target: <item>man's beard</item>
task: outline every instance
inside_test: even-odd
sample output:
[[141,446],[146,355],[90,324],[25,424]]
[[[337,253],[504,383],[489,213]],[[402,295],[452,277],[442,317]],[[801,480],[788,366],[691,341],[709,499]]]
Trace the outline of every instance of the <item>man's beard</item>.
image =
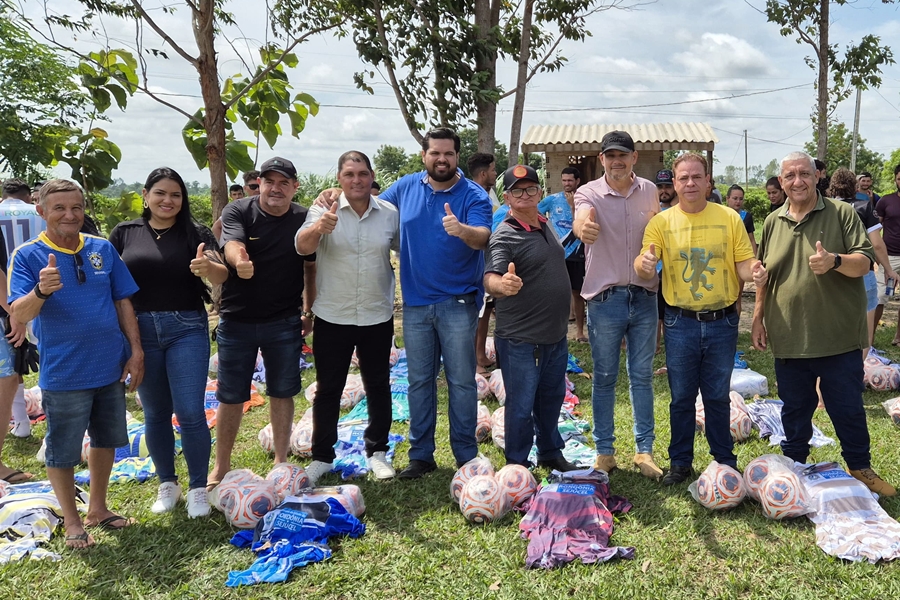
[[449,181],[454,178],[456,174],[456,170],[448,167],[448,170],[446,174],[440,175],[436,172],[436,168],[426,169],[428,174],[431,179],[437,182],[441,183]]

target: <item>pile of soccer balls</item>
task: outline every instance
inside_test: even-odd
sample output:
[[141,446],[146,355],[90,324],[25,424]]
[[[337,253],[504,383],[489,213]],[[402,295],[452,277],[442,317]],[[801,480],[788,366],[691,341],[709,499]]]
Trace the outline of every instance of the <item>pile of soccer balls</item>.
[[458,502],[462,513],[470,522],[479,523],[490,522],[501,518],[511,509],[521,506],[537,492],[537,482],[529,470],[521,465],[507,465],[496,472],[487,457],[479,456],[463,465],[456,473],[451,481],[450,495],[453,500]]

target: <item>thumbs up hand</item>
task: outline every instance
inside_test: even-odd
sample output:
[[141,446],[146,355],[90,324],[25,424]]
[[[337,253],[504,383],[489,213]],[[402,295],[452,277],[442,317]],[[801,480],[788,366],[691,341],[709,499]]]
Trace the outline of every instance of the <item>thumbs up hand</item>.
[[517,294],[521,289],[523,285],[522,279],[516,275],[515,263],[509,262],[508,271],[501,278],[501,282],[502,290],[505,296],[512,296]]
[[323,213],[316,223],[316,230],[319,235],[328,235],[333,232],[338,222],[337,211],[339,205],[338,202],[334,202],[327,212]]
[[648,279],[656,273],[656,266],[659,259],[656,253],[655,244],[651,243],[649,246],[648,251],[643,254],[641,258],[641,269]]
[[239,258],[235,266],[238,277],[242,279],[251,279],[254,273],[254,267],[245,248],[241,247],[239,251]]
[[442,219],[443,226],[447,234],[456,237],[460,237],[462,233],[462,225],[452,211],[449,204],[445,202],[444,207],[446,215]]
[[753,265],[752,270],[753,281],[757,288],[764,286],[767,282],[768,278],[768,274],[766,270],[761,261],[757,260]]
[[581,238],[582,242],[589,245],[594,243],[598,239],[600,231],[600,226],[596,222],[596,212],[594,208],[591,208],[587,218],[582,225],[581,232]]
[[824,249],[820,241],[816,241],[816,252],[809,257],[809,268],[817,275],[821,275],[829,271],[834,267],[835,261],[835,256]]
[[56,265],[56,256],[51,252],[48,257],[47,266],[41,269],[39,273],[39,277],[38,288],[42,294],[47,295],[54,293],[63,287],[59,271]]
[[198,277],[208,277],[209,273],[210,262],[204,253],[205,243],[200,243],[197,249],[196,257],[191,260],[190,266],[192,273]]

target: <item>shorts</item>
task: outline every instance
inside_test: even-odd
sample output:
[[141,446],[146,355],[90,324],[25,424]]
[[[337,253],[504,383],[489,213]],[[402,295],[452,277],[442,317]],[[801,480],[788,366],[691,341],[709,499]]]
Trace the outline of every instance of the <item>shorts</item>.
[[585,261],[580,261],[566,260],[565,262],[570,281],[571,290],[578,292],[581,292],[585,275]]
[[42,406],[47,420],[46,445],[46,466],[53,468],[71,468],[81,463],[82,449],[85,430],[89,433],[91,448],[119,448],[128,445],[124,383],[117,381],[103,387],[85,390],[65,391],[42,390]]
[[867,300],[867,312],[874,310],[879,305],[878,282],[874,271],[869,271],[864,277]]
[[[884,281],[885,277],[884,269],[879,264],[876,276],[877,280],[877,286],[878,304],[883,305],[887,303],[889,299],[885,295],[886,286]],[[900,268],[900,256],[890,255],[889,259],[891,267],[895,272]],[[895,282],[895,289],[900,283],[900,282]]]
[[[15,367],[16,357],[16,349],[11,345],[6,337],[2,335],[2,342],[0,342],[0,378],[4,378],[16,375]],[[8,316],[2,320],[8,319]]]
[[230,320],[226,317],[220,319],[217,336],[218,352],[218,377],[217,400],[225,404],[242,404],[250,399],[250,387],[258,352],[261,352],[266,370],[266,392],[268,396],[278,398],[291,398],[301,392],[301,379],[300,364],[303,342],[301,316],[296,315],[263,323],[247,323]]

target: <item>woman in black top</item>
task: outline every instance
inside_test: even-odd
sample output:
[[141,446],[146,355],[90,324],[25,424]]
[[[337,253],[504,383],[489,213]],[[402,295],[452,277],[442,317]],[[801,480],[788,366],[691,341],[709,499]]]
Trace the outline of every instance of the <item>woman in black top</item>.
[[175,471],[172,414],[176,415],[181,430],[182,446],[190,478],[186,510],[191,518],[208,515],[209,511],[206,488],[211,440],[204,409],[204,402],[210,344],[205,303],[210,301],[209,290],[202,278],[219,285],[228,278],[227,268],[223,265],[217,244],[209,229],[192,220],[186,187],[180,175],[168,168],[158,168],[150,174],[143,189],[144,209],[141,219],[117,224],[108,239],[121,255],[140,289],[132,299],[138,320],[145,357],[145,377],[138,390],[144,410],[147,445],[160,479],[158,498],[150,510],[157,514],[171,511],[182,496]]

